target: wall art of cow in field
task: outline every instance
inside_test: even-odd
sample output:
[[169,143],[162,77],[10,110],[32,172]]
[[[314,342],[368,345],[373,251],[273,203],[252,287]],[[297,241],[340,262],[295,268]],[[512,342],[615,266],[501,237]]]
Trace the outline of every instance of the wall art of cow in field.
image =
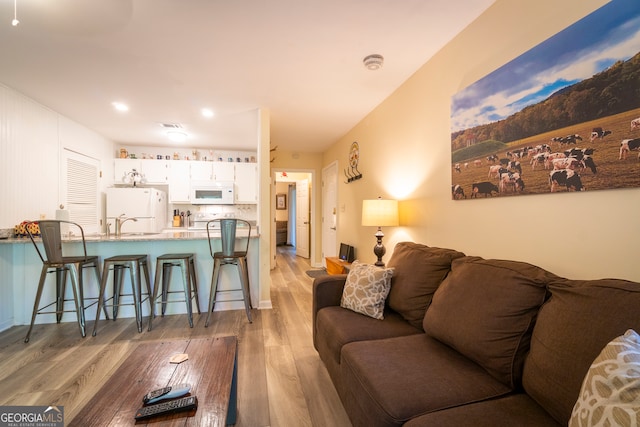
[[597,190],[640,189],[640,102],[638,77],[640,73],[640,0],[609,0],[604,5],[568,27],[454,94],[451,98],[450,111],[451,184],[463,187],[467,198],[499,198],[552,193],[581,193],[588,189],[590,199]]

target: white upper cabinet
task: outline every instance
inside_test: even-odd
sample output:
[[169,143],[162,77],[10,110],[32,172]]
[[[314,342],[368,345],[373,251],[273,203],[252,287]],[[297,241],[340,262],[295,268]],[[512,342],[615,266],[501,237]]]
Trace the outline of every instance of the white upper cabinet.
[[114,184],[123,184],[124,182],[123,178],[126,174],[130,172],[134,169],[139,172],[141,171],[141,160],[139,159],[118,158],[114,160],[114,176],[113,178]]
[[141,164],[141,171],[145,178],[147,184],[161,184],[166,185],[169,181],[169,162],[164,160],[145,159],[140,160]]
[[235,163],[235,202],[239,204],[253,204],[257,203],[258,197],[257,163]]
[[201,161],[190,161],[190,170],[191,180],[198,181],[210,181],[214,179],[213,176],[213,162]]
[[233,182],[235,178],[235,170],[233,162],[212,162],[213,168],[214,181],[224,181]]
[[116,158],[114,162],[114,171],[113,184],[118,185],[125,184],[124,177],[135,169],[139,173],[143,174],[145,179],[142,185],[168,185],[168,203],[190,203],[191,182],[217,182],[234,183],[234,199],[236,204],[256,204],[258,199],[258,172],[257,163],[222,162],[175,160],[137,159],[127,159]]
[[169,164],[169,203],[190,203],[190,162],[184,161],[171,161]]

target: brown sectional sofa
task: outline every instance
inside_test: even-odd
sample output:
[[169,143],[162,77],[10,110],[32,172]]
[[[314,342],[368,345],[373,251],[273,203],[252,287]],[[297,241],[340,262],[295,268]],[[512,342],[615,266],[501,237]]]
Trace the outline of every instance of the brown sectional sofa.
[[325,276],[315,280],[313,286],[313,333],[314,345],[324,363],[354,426],[554,426],[567,425],[583,380],[593,361],[606,344],[629,329],[640,331],[640,284],[623,280],[607,279],[586,281],[561,278],[534,265],[515,261],[481,259],[453,250],[404,242],[397,244],[387,267],[395,268],[382,321],[341,307],[342,291],[347,275]]

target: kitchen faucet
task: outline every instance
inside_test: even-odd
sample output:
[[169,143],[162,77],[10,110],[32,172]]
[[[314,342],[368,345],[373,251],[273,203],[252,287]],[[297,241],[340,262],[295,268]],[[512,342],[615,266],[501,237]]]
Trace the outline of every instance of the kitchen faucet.
[[137,222],[137,218],[133,217],[127,218],[122,219],[125,215],[126,214],[121,214],[121,215],[115,218],[115,233],[116,237],[120,237],[121,235],[121,228],[123,224],[127,221],[131,220],[135,222]]

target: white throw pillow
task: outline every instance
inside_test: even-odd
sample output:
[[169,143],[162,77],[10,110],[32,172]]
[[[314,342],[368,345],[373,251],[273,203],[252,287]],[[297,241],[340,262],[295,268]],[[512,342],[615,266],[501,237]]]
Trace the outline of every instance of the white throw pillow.
[[623,335],[616,338],[607,344],[592,364],[583,382],[578,399],[573,409],[569,427],[620,426],[640,426],[640,335],[630,329]]
[[386,299],[389,293],[393,272],[393,268],[383,268],[354,261],[347,276],[341,301],[341,306],[356,312],[381,320],[384,318],[383,314]]

